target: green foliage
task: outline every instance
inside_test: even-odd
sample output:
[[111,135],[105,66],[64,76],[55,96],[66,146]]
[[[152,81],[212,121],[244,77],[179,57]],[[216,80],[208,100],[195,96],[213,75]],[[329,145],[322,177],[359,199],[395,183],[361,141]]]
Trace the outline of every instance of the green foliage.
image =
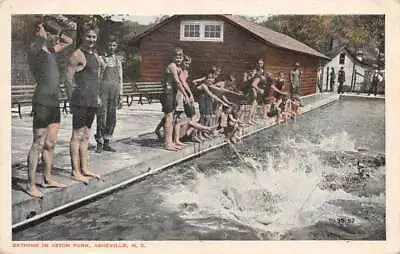
[[36,24],[43,20],[43,15],[13,15],[11,19],[11,37],[13,41],[17,41],[24,44],[24,45],[28,45],[32,40],[34,36],[34,29]]
[[[361,49],[377,58],[380,66],[384,65],[384,35],[385,19],[383,15],[276,15],[268,17],[267,21],[264,17],[258,17],[241,16],[251,22],[259,24],[288,35],[328,55],[333,52],[339,47],[345,45],[355,50]],[[68,59],[74,48],[79,46],[83,25],[89,23],[96,25],[100,28],[98,47],[98,51],[104,51],[105,41],[109,34],[114,34],[119,38],[121,46],[120,53],[124,58],[125,80],[130,81],[138,79],[140,74],[140,51],[129,43],[134,37],[158,23],[163,21],[170,16],[164,15],[160,15],[152,24],[144,25],[126,19],[125,15],[120,15],[116,18],[121,21],[114,21],[113,16],[109,15],[13,15],[11,20],[12,24],[12,37],[13,45],[18,45],[18,49],[25,50],[33,38],[35,24],[48,18],[52,18],[64,27],[66,34],[73,38],[75,42],[75,46],[60,54],[58,58],[61,73],[64,75]],[[334,40],[339,40],[339,45],[332,44]],[[380,57],[376,56],[380,53]]]
[[288,35],[328,55],[333,49],[332,41],[336,39],[350,47],[356,49],[364,49],[366,50],[377,47],[381,47],[384,52],[384,37],[381,33],[384,33],[384,15],[277,15],[271,17],[266,21],[259,24]]
[[[104,43],[109,34],[113,34],[120,38],[121,44],[121,51],[119,52],[124,58],[125,79],[128,81],[139,78],[140,68],[140,55],[137,48],[130,47],[127,42],[140,32],[144,31],[149,26],[144,26],[137,23],[125,20],[118,22],[111,21],[111,15],[14,15],[11,20],[12,30],[11,29],[13,49],[12,65],[19,77],[26,77],[17,83],[32,83],[29,67],[27,63],[26,55],[29,44],[33,41],[35,24],[50,19],[55,20],[63,29],[64,33],[73,38],[75,46],[71,46],[64,51],[59,53],[57,57],[58,65],[60,70],[61,78],[60,83],[64,80],[69,58],[75,48],[79,46],[82,29],[85,24],[94,24],[100,28],[100,31],[97,49],[101,52],[105,51]],[[13,73],[13,80],[15,78]]]

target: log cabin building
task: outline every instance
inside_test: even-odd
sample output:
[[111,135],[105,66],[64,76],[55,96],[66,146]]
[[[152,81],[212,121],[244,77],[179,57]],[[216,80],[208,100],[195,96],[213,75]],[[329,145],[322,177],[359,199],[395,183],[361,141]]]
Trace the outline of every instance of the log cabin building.
[[175,15],[170,17],[137,36],[131,41],[131,45],[139,48],[141,56],[140,81],[162,81],[165,68],[171,59],[171,53],[174,47],[181,47],[185,53],[192,57],[191,77],[196,78],[205,75],[213,64],[220,66],[225,74],[233,74],[238,78],[242,79],[244,71],[254,67],[259,58],[264,58],[265,72],[270,72],[275,76],[282,70],[287,77],[296,62],[300,63],[303,74],[300,88],[303,95],[316,93],[317,71],[321,61],[330,59],[312,48],[290,37],[259,25],[253,24],[242,18],[231,15]]

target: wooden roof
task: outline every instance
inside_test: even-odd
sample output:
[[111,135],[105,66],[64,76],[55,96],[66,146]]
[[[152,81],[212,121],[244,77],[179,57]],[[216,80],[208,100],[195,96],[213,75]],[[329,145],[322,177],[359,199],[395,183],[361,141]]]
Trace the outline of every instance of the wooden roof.
[[[274,31],[270,29],[250,22],[240,17],[231,15],[213,15],[230,23],[235,26],[240,28],[248,32],[253,36],[262,41],[273,46],[280,48],[286,49],[297,52],[315,56],[321,58],[330,59],[330,58],[301,42],[287,35]],[[191,15],[174,15],[157,24],[140,34],[133,38],[132,42],[138,42],[144,37],[161,27],[173,21],[179,17],[184,16],[193,16]]]
[[357,58],[356,54],[347,47],[345,46],[344,46],[340,48],[332,59],[343,52],[346,52],[351,59],[356,63],[364,67],[372,67],[372,63],[369,62],[364,59],[361,61]]
[[297,40],[289,36],[275,31],[266,27],[252,23],[242,18],[236,16],[230,15],[222,15],[225,19],[229,20],[247,30],[253,34],[257,36],[266,42],[278,47],[298,52],[307,54],[312,55],[323,58],[330,59],[330,58],[324,55],[316,50]]

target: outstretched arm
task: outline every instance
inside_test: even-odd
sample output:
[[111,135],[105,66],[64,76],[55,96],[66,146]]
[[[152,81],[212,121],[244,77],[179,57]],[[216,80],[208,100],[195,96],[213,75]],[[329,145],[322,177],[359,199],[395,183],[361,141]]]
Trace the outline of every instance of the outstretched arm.
[[208,95],[216,100],[222,104],[227,107],[228,107],[230,106],[226,104],[226,103],[213,93],[212,93],[206,85],[203,85],[203,88],[204,90]]
[[275,85],[271,85],[271,88],[275,91],[283,95],[287,95],[287,93],[282,91],[277,88],[276,87]]
[[234,103],[228,100],[225,96],[226,95],[222,95],[222,100],[229,105],[234,105]]
[[198,83],[203,81],[206,80],[206,77],[202,77],[194,80],[191,81],[194,83]]
[[223,88],[224,87],[226,82],[224,81],[219,81],[215,83],[214,86],[219,88]]
[[211,131],[213,130],[209,127],[202,125],[195,121],[190,121],[188,124],[192,127],[199,130],[207,131]]

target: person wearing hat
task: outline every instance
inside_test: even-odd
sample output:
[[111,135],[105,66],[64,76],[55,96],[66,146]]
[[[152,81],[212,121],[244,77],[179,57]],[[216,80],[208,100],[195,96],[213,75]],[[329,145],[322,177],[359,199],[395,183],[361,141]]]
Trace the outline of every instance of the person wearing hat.
[[338,90],[338,94],[342,93],[342,94],[344,93],[343,88],[343,84],[345,81],[345,74],[344,67],[342,66],[339,71],[338,74],[338,84],[339,82]]

